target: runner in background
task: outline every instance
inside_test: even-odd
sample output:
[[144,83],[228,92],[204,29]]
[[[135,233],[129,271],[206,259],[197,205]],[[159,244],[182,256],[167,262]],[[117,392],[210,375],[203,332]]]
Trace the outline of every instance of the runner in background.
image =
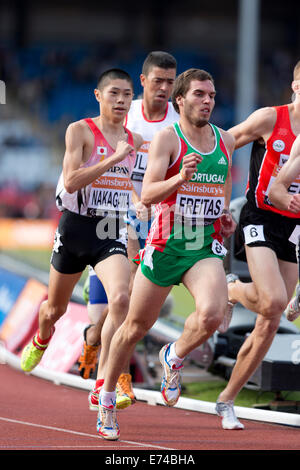
[[[300,220],[300,183],[295,185],[295,181],[300,178],[300,136],[299,134],[293,144],[289,158],[277,176],[270,189],[269,197],[272,204],[279,209],[286,210],[298,215]],[[300,246],[300,226],[298,226],[298,231],[293,234],[293,241],[296,245],[296,250],[298,265],[298,284],[295,295],[289,303],[285,311],[286,318],[293,323],[300,315],[300,287],[299,283],[300,277],[300,258],[299,254]],[[298,86],[300,92],[300,79]]]
[[137,150],[142,143],[141,135],[131,133],[123,124],[131,104],[133,95],[133,85],[131,77],[124,71],[119,69],[111,69],[101,74],[95,94],[102,113],[94,118],[84,119],[70,124],[66,132],[66,150],[63,163],[63,170],[57,186],[56,203],[62,214],[56,233],[51,260],[48,294],[48,299],[42,303],[39,313],[39,329],[33,339],[22,351],[21,366],[25,372],[31,371],[40,361],[47,348],[55,329],[54,325],[65,312],[73,290],[86,266],[92,266],[103,284],[108,298],[109,312],[103,330],[105,334],[102,343],[103,355],[109,349],[110,339],[127,314],[129,299],[130,265],[127,257],[126,240],[127,231],[123,219],[131,204],[132,188],[130,176],[134,166]]
[[[130,260],[137,255],[140,249],[144,247],[151,223],[151,213],[140,201],[143,180],[147,165],[149,145],[156,133],[165,127],[178,120],[179,116],[169,99],[171,95],[176,75],[177,64],[175,58],[167,52],[161,51],[154,51],[149,53],[144,62],[140,78],[143,89],[143,97],[132,102],[129,113],[126,117],[125,124],[131,131],[142,135],[143,143],[138,152],[131,178],[138,200],[135,205],[131,206],[126,219],[128,226],[128,256],[130,261],[131,271],[130,292],[138,265]],[[105,289],[91,268],[85,287],[85,292],[89,289],[88,313],[91,323],[84,331],[84,344],[82,354],[79,360],[79,371],[83,378],[89,378],[96,366],[101,342],[100,338],[102,326],[107,313]],[[126,372],[121,375],[119,380],[120,394],[127,394],[133,403],[135,399],[132,387],[132,378],[130,374],[130,362],[126,367]],[[90,393],[89,400],[90,408],[97,410],[99,390],[99,383],[96,383],[95,390]],[[100,375],[101,365],[101,357],[98,371]]]
[[[236,149],[253,142],[246,196],[248,200],[241,211],[237,236],[240,246],[236,254],[238,258],[247,261],[252,282],[241,282],[234,273],[227,276],[230,301],[232,308],[238,301],[247,309],[258,314],[254,329],[244,342],[238,354],[229,382],[218,398],[216,408],[217,412],[222,418],[223,429],[239,429],[243,427],[235,417],[233,403],[240,390],[247,382],[260,364],[271,345],[278,328],[282,314],[292,296],[296,286],[298,275],[295,247],[291,240],[294,232],[298,230],[300,222],[299,215],[285,208],[276,208],[272,203],[269,196],[271,187],[277,175],[289,157],[292,145],[300,131],[300,61],[294,66],[292,86],[295,97],[294,101],[282,106],[261,108],[253,113],[243,122],[228,131],[236,138]],[[300,180],[298,176],[290,187],[291,191],[299,192]]]

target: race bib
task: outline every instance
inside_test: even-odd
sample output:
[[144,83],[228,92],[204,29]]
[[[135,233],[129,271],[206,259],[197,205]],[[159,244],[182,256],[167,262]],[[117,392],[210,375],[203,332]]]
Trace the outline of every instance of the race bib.
[[88,210],[93,210],[98,212],[121,211],[127,212],[131,204],[132,184],[129,178],[125,178],[113,176],[102,175],[92,185],[89,199]]
[[204,219],[214,221],[221,215],[224,205],[224,188],[223,184],[212,184],[208,185],[202,184],[197,184],[190,182],[184,184],[177,190],[176,207],[176,214],[182,216],[187,219],[192,219],[196,221],[200,221]]
[[227,253],[227,250],[218,240],[214,239],[212,245],[212,249],[213,253],[219,256],[223,256],[225,257]]
[[263,225],[249,225],[245,227],[244,226],[243,232],[244,230],[245,244],[247,245],[253,242],[261,241],[265,241]]

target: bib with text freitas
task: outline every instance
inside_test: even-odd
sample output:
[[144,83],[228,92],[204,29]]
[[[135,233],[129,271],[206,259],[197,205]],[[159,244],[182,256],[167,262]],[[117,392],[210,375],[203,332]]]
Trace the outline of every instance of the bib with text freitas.
[[[229,164],[226,150],[220,136],[220,132],[216,126],[210,124],[215,138],[215,144],[213,150],[208,153],[201,153],[190,144],[182,133],[179,125],[176,123],[174,127],[178,135],[185,143],[187,148],[185,156],[193,152],[201,155],[203,159],[197,166],[197,170],[189,181],[183,184],[177,190],[175,214],[179,216],[183,216],[186,222],[197,225],[200,224],[209,225],[215,222],[221,215],[224,205],[224,198],[225,194],[224,187],[228,171]],[[182,168],[182,159],[179,167]]]

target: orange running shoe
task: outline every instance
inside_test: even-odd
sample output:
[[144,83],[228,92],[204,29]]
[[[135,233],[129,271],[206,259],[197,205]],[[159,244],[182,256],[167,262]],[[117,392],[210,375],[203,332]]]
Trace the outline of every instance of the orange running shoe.
[[117,386],[118,395],[121,396],[126,396],[130,398],[131,400],[131,404],[134,404],[136,400],[132,387],[132,378],[131,374],[127,373],[123,373],[119,376]]
[[95,370],[97,365],[98,359],[98,355],[100,347],[100,344],[94,345],[88,345],[86,337],[88,329],[94,325],[88,325],[84,330],[84,342],[82,351],[81,355],[78,360],[79,364],[79,368],[78,368],[80,376],[85,379],[89,379]]

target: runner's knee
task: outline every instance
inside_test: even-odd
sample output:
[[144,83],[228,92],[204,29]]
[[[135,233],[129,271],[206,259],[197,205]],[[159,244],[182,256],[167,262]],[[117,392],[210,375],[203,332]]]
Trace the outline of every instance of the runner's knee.
[[128,310],[129,304],[129,296],[128,292],[123,292],[123,291],[112,295],[109,300],[109,311],[119,312],[123,312]]
[[262,315],[267,318],[277,317],[277,316],[282,314],[286,307],[288,301],[287,296],[282,294],[277,296],[275,292],[274,295],[269,296],[265,295],[264,296],[261,302],[261,306],[260,311],[261,315]]
[[50,304],[49,301],[46,301],[42,303],[40,311],[40,315],[44,321],[48,322],[54,325],[55,322],[66,312],[67,308],[67,304]]
[[144,337],[147,333],[148,332],[148,328],[144,323],[135,321],[132,321],[127,323],[127,334],[129,343],[134,344],[135,344]]
[[223,318],[223,314],[225,313],[225,309],[217,308],[211,305],[206,307],[206,308],[202,306],[201,311],[197,310],[199,312],[198,316],[199,320],[196,324],[197,329],[202,332],[204,328],[208,333],[212,334],[216,330]]

